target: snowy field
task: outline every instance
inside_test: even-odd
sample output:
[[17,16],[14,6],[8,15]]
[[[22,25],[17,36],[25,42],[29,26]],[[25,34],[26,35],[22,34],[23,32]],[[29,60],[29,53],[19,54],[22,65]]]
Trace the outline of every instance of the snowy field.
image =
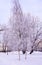
[[34,52],[34,53],[30,55],[28,51],[27,55],[27,59],[25,59],[25,54],[24,56],[21,52],[20,57],[20,61],[19,58],[18,52],[9,52],[8,55],[5,53],[0,53],[0,65],[42,65],[42,52]]

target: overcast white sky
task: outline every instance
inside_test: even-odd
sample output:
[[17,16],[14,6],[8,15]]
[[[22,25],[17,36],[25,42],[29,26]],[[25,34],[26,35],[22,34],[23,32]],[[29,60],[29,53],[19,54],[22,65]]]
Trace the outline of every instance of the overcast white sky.
[[[27,13],[28,12],[32,14],[30,15],[38,16],[42,21],[42,0],[19,0],[21,5],[21,7],[23,11],[23,12]],[[11,11],[11,0],[0,0],[0,23],[3,24],[3,23],[7,24],[7,22],[8,22]]]

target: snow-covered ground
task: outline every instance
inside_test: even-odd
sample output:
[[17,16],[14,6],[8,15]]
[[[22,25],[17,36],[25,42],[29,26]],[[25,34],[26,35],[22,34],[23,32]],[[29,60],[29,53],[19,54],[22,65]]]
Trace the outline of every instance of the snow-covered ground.
[[19,57],[18,52],[9,52],[8,55],[5,53],[0,53],[0,65],[42,65],[42,52],[34,52],[34,53],[30,55],[28,51],[27,55],[27,59],[25,59],[25,54],[24,56],[21,52],[20,59],[19,61]]

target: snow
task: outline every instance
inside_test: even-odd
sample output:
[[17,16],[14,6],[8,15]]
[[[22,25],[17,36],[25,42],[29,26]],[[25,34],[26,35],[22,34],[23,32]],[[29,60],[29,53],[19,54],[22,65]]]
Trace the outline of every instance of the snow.
[[34,52],[34,53],[30,55],[28,51],[27,55],[27,59],[25,59],[25,55],[23,55],[20,51],[20,61],[19,58],[18,52],[9,52],[7,56],[7,53],[0,53],[0,65],[42,65],[42,52]]

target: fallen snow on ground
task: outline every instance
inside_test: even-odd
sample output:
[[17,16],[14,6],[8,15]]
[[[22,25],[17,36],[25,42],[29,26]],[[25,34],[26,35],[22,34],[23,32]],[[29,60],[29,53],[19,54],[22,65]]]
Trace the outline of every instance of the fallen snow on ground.
[[28,51],[27,55],[27,59],[25,59],[25,54],[24,56],[21,52],[20,55],[20,61],[19,58],[18,52],[9,52],[8,55],[5,53],[0,53],[0,65],[42,65],[42,52],[34,52],[34,53],[30,55]]

